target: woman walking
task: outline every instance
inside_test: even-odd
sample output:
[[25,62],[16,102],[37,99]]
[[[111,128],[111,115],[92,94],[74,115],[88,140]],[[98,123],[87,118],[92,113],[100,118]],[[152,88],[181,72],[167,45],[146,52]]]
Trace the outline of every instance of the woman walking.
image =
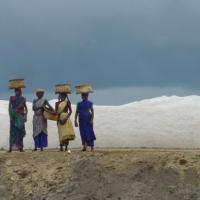
[[58,103],[57,101],[55,107],[56,112],[58,115],[57,123],[59,136],[60,146],[60,151],[63,151],[63,147],[65,147],[65,152],[66,150],[69,154],[70,153],[72,152],[68,149],[69,141],[76,139],[75,138],[75,134],[73,128],[73,126],[71,122],[70,117],[72,113],[71,103],[67,95],[71,93],[70,85],[64,84],[60,84],[62,85],[56,85],[56,94],[59,94],[58,101]]
[[[94,149],[94,142],[96,139],[93,128],[94,113],[93,104],[92,102],[88,100],[89,94],[90,93],[92,93],[92,89],[90,85],[80,85],[76,87],[77,91],[77,94],[81,94],[82,100],[82,101],[77,104],[77,107],[75,117],[75,126],[77,127],[79,126],[80,133],[83,147],[82,151],[87,151],[87,146],[91,147],[91,151],[95,150]],[[78,122],[78,118],[79,120],[79,125]]]
[[36,92],[37,100],[36,98],[33,102],[33,109],[34,113],[33,120],[33,135],[35,146],[34,152],[35,150],[36,152],[39,147],[42,152],[44,148],[48,146],[48,140],[47,123],[47,119],[45,119],[43,115],[44,109],[45,107],[53,111],[53,109],[52,107],[47,100],[43,98],[45,93],[46,92],[42,89],[38,89]]
[[9,102],[9,106],[10,126],[10,145],[9,152],[12,152],[13,149],[20,150],[18,151],[23,152],[23,139],[26,134],[25,127],[25,123],[27,120],[27,115],[28,111],[26,103],[26,99],[22,96],[22,88],[25,88],[25,83],[23,79],[16,79],[10,81],[9,84],[10,89],[14,89],[15,93],[15,96],[11,96]]

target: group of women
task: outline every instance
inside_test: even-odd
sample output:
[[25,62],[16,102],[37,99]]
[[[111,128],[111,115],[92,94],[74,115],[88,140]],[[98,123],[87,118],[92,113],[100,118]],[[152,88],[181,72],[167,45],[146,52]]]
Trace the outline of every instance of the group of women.
[[[38,89],[36,92],[36,98],[33,102],[32,108],[34,112],[33,121],[33,136],[35,147],[34,151],[38,151],[38,147],[42,152],[48,145],[48,136],[47,123],[48,117],[43,113],[50,113],[55,116],[57,123],[60,146],[60,151],[66,151],[70,154],[72,152],[68,149],[69,141],[75,140],[75,134],[73,129],[73,125],[70,118],[72,111],[71,103],[68,96],[70,90],[59,90],[55,93],[58,94],[58,100],[56,103],[54,109],[44,97],[45,93],[44,89]],[[26,135],[25,124],[27,120],[28,109],[26,103],[26,99],[22,95],[22,87],[14,87],[15,95],[10,97],[9,104],[10,128],[10,145],[9,152],[12,152],[14,150],[24,151],[23,139]],[[85,85],[76,86],[79,91],[77,93],[81,94],[82,100],[77,105],[74,123],[75,127],[79,127],[82,144],[83,146],[82,151],[87,151],[87,147],[90,147],[92,152],[94,149],[94,142],[96,139],[93,128],[94,113],[93,104],[92,102],[88,100],[89,94],[92,90],[84,90]]]

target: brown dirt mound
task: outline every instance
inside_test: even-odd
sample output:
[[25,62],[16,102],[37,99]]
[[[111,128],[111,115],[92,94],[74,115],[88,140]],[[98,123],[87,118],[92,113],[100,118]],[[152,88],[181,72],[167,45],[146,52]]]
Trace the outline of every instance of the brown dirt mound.
[[32,152],[8,154],[3,152],[0,153],[0,200],[8,200],[17,199],[50,200],[119,200],[196,200],[200,199],[200,181],[199,177],[200,171],[200,151],[193,151],[149,150],[100,150],[94,153],[83,153],[75,151],[70,155],[66,153],[51,151],[41,153],[39,152]]

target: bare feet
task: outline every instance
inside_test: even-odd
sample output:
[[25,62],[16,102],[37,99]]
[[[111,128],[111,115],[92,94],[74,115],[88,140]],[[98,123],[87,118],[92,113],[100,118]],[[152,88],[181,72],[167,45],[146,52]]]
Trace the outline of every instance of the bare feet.
[[60,151],[63,152],[63,146],[60,146]]
[[71,150],[67,150],[67,153],[70,154],[71,154]]
[[12,148],[11,146],[7,152],[10,153],[12,152]]
[[82,152],[88,151],[87,150],[85,147],[82,149]]
[[68,146],[65,146],[65,151],[68,151]]

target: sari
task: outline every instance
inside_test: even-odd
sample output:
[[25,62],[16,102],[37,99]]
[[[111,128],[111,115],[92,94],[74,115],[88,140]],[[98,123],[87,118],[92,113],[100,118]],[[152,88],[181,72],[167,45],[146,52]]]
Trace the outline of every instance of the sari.
[[33,122],[33,135],[35,146],[35,148],[40,148],[47,147],[48,145],[48,138],[47,125],[47,121],[44,117],[42,108],[47,105],[48,105],[48,101],[44,99],[37,99],[33,101],[33,109],[40,109],[36,111],[34,111]]
[[9,112],[10,116],[10,146],[11,148],[15,148],[20,150],[23,149],[23,139],[26,133],[25,128],[25,115],[24,110],[26,101],[24,97],[20,96],[19,97],[13,96],[11,97],[10,98],[10,108]]
[[87,100],[83,100],[82,102],[78,103],[77,108],[79,119],[79,128],[82,142],[83,146],[84,144],[88,144],[86,145],[92,147],[94,146],[94,142],[96,139],[96,137],[93,128],[93,124],[91,124],[92,115],[91,110],[93,107],[93,103]]
[[68,104],[68,101],[62,101],[64,102],[60,102],[58,106],[58,123],[57,121],[58,130],[60,145],[64,145],[66,142],[67,141],[74,140],[75,138],[75,134],[72,123],[70,119],[70,117],[65,124],[61,124],[59,120],[63,120],[67,118],[68,113],[65,111]]

